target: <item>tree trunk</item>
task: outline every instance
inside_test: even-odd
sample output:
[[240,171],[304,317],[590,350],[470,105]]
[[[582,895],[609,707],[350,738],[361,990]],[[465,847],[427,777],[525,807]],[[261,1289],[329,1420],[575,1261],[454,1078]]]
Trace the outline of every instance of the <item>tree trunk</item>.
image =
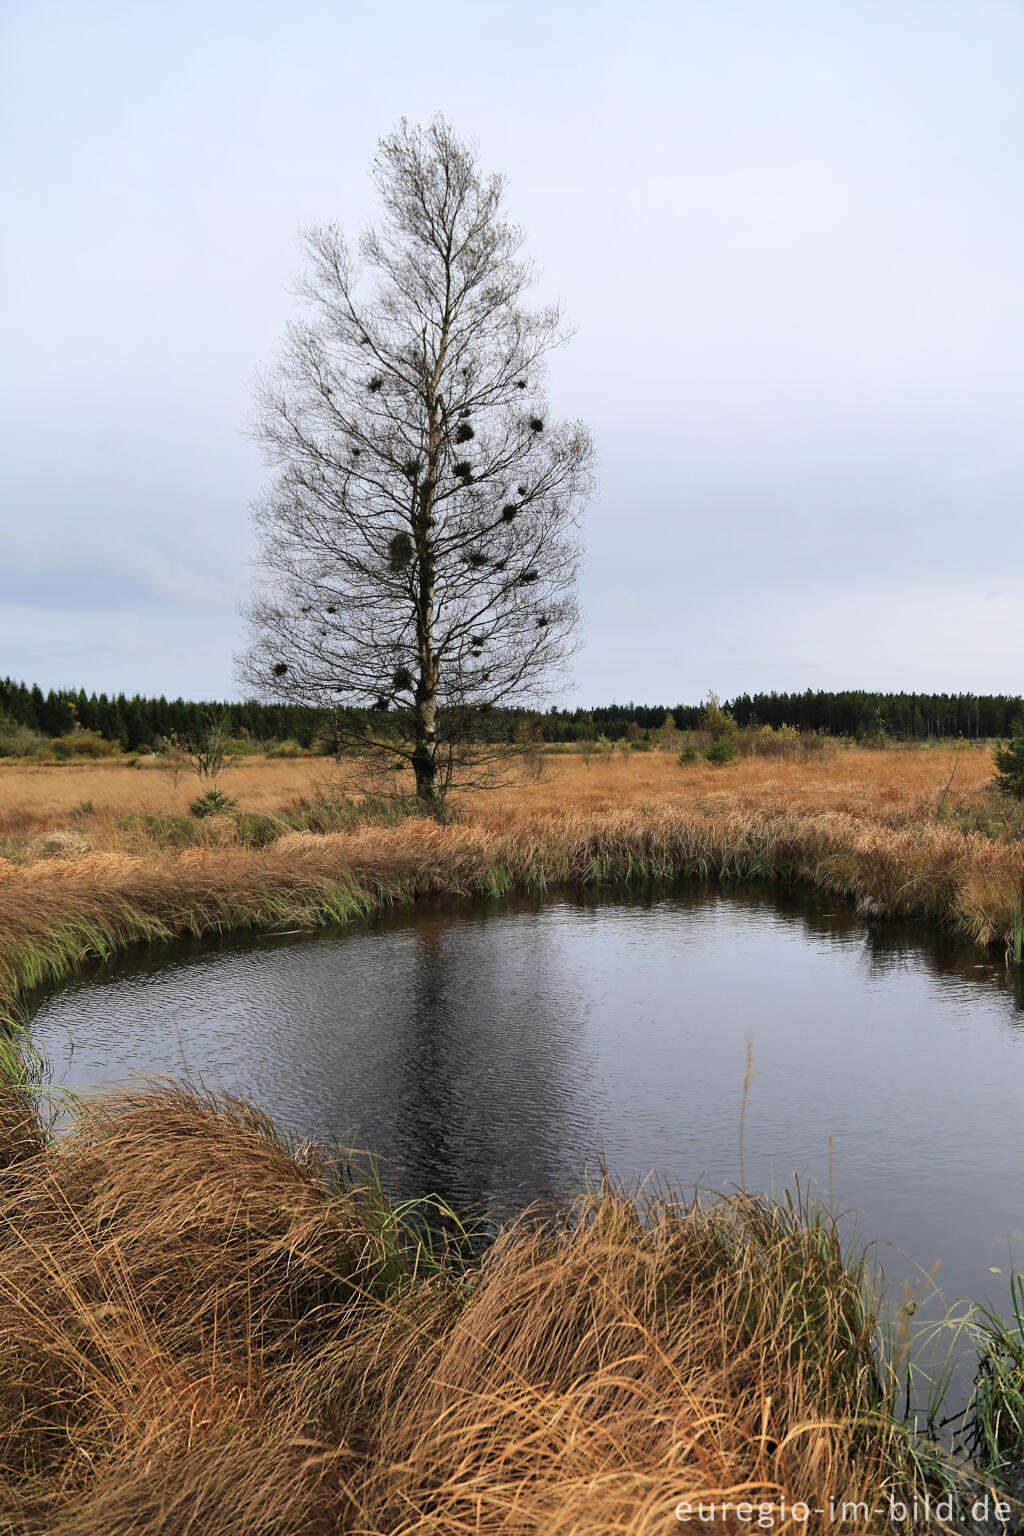
[[421,699],[418,694],[414,717],[414,747],[412,762],[415,776],[417,796],[431,812],[439,806],[443,798],[439,790],[436,755],[435,714],[436,705],[433,697]]
[[433,631],[434,609],[434,578],[432,541],[428,529],[421,529],[422,547],[417,621],[419,661],[413,718],[413,747],[412,764],[415,776],[417,797],[433,812],[444,799],[438,783],[436,730],[437,668]]
[[438,781],[436,727],[438,668],[434,642],[435,561],[433,501],[440,472],[442,449],[441,415],[437,394],[447,349],[450,320],[450,288],[446,295],[437,357],[432,375],[426,383],[426,402],[428,420],[427,471],[419,492],[416,538],[419,577],[416,616],[418,652],[418,672],[413,719],[414,747],[412,759],[417,796],[433,814],[442,807],[444,796]]
[[432,410],[432,447],[430,472],[422,494],[416,536],[419,570],[416,616],[418,668],[413,716],[413,750],[412,763],[415,775],[417,796],[432,812],[444,799],[439,790],[437,767],[436,710],[438,671],[434,642],[435,554],[432,532],[432,492],[436,477],[438,435]]

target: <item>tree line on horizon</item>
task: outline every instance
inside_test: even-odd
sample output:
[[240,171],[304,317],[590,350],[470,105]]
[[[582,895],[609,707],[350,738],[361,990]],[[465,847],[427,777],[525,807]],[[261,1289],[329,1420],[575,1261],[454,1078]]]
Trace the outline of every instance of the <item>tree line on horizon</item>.
[[[329,745],[335,723],[326,713],[303,705],[246,701],[201,701],[52,689],[46,692],[8,677],[0,680],[0,717],[52,740],[83,729],[132,752],[158,748],[173,737],[183,740],[200,736],[213,718],[223,721],[233,735],[256,743],[289,740],[308,750],[319,741]],[[739,726],[784,726],[858,741],[1005,738],[1024,717],[1024,699],[1019,695],[892,693],[808,690],[801,693],[743,693],[722,705]],[[547,743],[569,743],[604,736],[610,741],[648,738],[661,730],[669,715],[676,730],[696,730],[701,724],[705,704],[644,705],[633,702],[586,708],[500,711],[511,741],[526,727],[538,730]],[[371,711],[346,711],[346,724],[364,715],[369,728]]]

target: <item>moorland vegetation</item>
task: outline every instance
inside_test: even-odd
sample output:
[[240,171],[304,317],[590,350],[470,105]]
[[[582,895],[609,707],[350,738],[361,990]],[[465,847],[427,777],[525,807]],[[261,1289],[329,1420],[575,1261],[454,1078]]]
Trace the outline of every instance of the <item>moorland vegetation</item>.
[[[0,1002],[10,1018],[27,988],[69,973],[86,957],[157,938],[336,921],[430,893],[472,896],[646,879],[758,880],[808,885],[849,900],[867,915],[920,916],[996,951],[1019,948],[1024,918],[1024,820],[1017,801],[998,792],[989,748],[968,746],[898,749],[841,748],[815,734],[730,729],[690,733],[686,748],[638,751],[627,742],[581,751],[540,750],[520,764],[515,786],[451,795],[444,820],[424,816],[410,781],[397,774],[367,790],[358,759],[335,762],[311,756],[229,758],[209,799],[210,781],[158,758],[0,767]],[[734,749],[734,761],[716,762],[713,748],[724,740]]]
[[[254,1108],[173,1090],[80,1106],[63,1138],[49,1139],[23,1086],[6,1099],[0,1174],[0,1400],[4,1405],[0,1470],[10,1531],[169,1531],[647,1531],[681,1502],[741,1496],[767,1504],[830,1495],[852,1508],[827,1529],[863,1529],[862,1501],[976,1490],[975,1475],[907,1433],[897,1401],[898,1352],[882,1349],[864,1265],[845,1258],[824,1215],[747,1197],[704,1205],[635,1201],[608,1186],[546,1225],[525,1217],[486,1252],[459,1237],[431,1249],[422,1224],[388,1208],[375,1184],[315,1148],[288,1145]],[[212,781],[159,756],[0,764],[0,996],[12,1027],[32,986],[127,945],[178,935],[333,923],[433,892],[470,895],[646,879],[803,883],[852,901],[865,914],[916,914],[1002,951],[1019,952],[1024,884],[1024,810],[998,789],[987,745],[852,747],[813,732],[745,728],[718,705],[690,732],[550,748],[519,760],[515,786],[451,795],[446,820],[424,815],[407,778],[367,787],[357,757],[236,755]],[[994,1317],[978,1333],[982,1383],[971,1428],[982,1469],[1012,1485],[1024,1453],[1020,1331]]]

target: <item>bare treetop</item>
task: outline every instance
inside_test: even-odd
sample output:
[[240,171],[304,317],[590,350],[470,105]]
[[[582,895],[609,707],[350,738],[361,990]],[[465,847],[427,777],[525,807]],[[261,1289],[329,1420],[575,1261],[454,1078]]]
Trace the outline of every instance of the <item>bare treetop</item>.
[[385,214],[361,236],[356,261],[336,224],[314,225],[302,234],[309,264],[300,289],[310,313],[290,326],[278,366],[260,382],[256,435],[279,474],[255,510],[265,582],[250,608],[253,644],[241,663],[242,676],[268,693],[321,706],[377,710],[380,744],[411,762],[424,800],[442,796],[460,760],[480,748],[482,718],[499,706],[536,703],[571,653],[578,620],[575,585],[580,557],[578,519],[591,484],[592,443],[582,423],[549,423],[544,392],[546,354],[566,340],[557,308],[528,309],[522,299],[534,279],[519,230],[502,218],[504,178],[480,174],[473,151],[438,117],[424,130],[404,122],[381,145],[373,172]]

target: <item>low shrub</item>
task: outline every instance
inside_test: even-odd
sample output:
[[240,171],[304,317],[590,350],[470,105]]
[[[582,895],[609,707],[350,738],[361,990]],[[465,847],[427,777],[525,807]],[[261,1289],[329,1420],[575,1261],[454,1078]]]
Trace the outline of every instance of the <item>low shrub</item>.
[[189,803],[189,813],[199,819],[215,815],[225,815],[238,809],[238,801],[217,788],[211,788]]
[[20,758],[32,755],[43,745],[44,739],[41,733],[0,714],[0,757],[15,757]]
[[738,754],[742,759],[751,757],[777,759],[794,762],[834,757],[838,749],[836,740],[823,731],[802,731],[794,727],[783,724],[775,728],[769,725],[752,725],[740,728],[733,733]]
[[736,729],[736,722],[731,712],[722,708],[718,697],[713,693],[709,693],[707,701],[703,708],[700,721],[701,729],[709,734],[714,742],[733,734]]
[[1014,728],[1013,734],[1009,742],[999,746],[994,753],[994,760],[997,771],[995,783],[1000,793],[1013,799],[1024,800],[1024,722],[1018,722]]
[[709,745],[705,755],[707,762],[719,766],[733,763],[736,759],[737,751],[735,739],[729,735],[723,735]]
[[49,754],[60,760],[75,758],[97,759],[108,758],[119,754],[120,750],[119,744],[107,740],[95,731],[78,730],[52,739],[44,746]]

